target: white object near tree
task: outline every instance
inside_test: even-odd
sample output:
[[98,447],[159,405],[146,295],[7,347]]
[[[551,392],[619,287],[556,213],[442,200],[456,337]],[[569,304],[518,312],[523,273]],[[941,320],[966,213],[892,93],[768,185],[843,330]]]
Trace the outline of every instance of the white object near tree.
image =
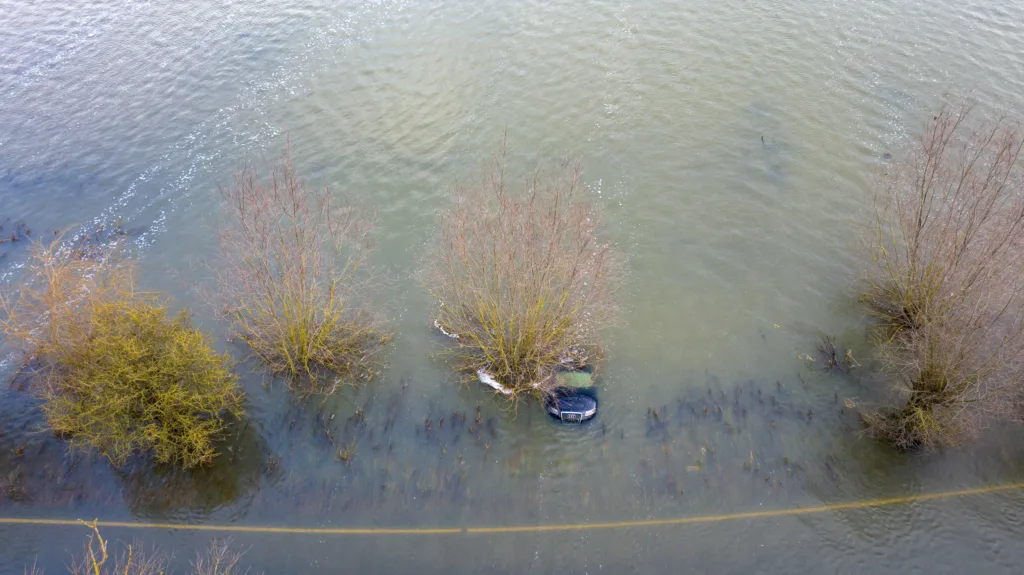
[[498,381],[488,374],[482,369],[477,371],[478,378],[481,382],[493,388],[499,392],[506,395],[511,395],[513,392],[501,385]]

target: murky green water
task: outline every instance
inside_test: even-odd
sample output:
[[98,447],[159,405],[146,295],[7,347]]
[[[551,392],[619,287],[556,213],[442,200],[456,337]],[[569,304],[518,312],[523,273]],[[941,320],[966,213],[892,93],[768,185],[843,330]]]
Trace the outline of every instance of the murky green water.
[[[278,151],[289,135],[308,181],[358,195],[380,213],[375,259],[395,276],[389,309],[398,337],[382,382],[320,402],[297,404],[282,388],[248,376],[249,415],[214,468],[188,477],[138,465],[120,472],[89,456],[71,456],[46,432],[32,401],[15,390],[0,392],[0,516],[74,518],[307,527],[472,527],[636,520],[792,508],[1024,480],[1024,445],[1018,429],[995,429],[966,449],[900,456],[858,435],[857,418],[842,406],[844,397],[875,398],[863,324],[847,298],[859,225],[869,218],[871,174],[887,151],[897,152],[945,90],[973,87],[984,106],[1021,110],[1024,102],[1024,5],[1006,0],[977,3],[903,1],[627,2],[244,2],[0,1],[0,218],[22,219],[35,235],[123,220],[142,259],[144,281],[196,309],[196,322],[223,336],[224,330],[197,296],[215,256],[216,188],[242,160]],[[510,415],[482,388],[460,388],[430,354],[437,341],[430,328],[429,301],[412,277],[445,189],[491,153],[507,126],[511,151],[529,157],[580,156],[593,197],[607,209],[609,235],[630,258],[624,325],[611,335],[598,420],[582,427],[559,426],[534,408]],[[1022,495],[1012,492],[810,515],[615,530],[436,535],[235,535],[249,562],[268,573],[562,572],[1019,572]],[[0,525],[0,573],[17,573],[34,557],[55,574],[85,536],[82,528]],[[866,366],[849,377],[826,375],[803,364],[822,334],[835,334]],[[159,543],[184,566],[210,533],[110,530],[111,537]],[[6,281],[19,281],[25,246],[4,244],[0,271]],[[357,453],[347,464],[336,457],[337,446],[353,444]]]

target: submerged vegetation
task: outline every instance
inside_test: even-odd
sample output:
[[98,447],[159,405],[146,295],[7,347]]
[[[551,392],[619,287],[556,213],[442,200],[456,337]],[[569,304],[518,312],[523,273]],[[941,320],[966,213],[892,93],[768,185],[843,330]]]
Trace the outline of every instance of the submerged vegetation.
[[240,415],[243,396],[237,386],[228,356],[215,352],[206,336],[191,326],[187,310],[169,317],[168,302],[152,294],[135,291],[131,266],[110,255],[97,261],[61,251],[59,239],[49,245],[35,244],[28,271],[36,281],[23,284],[18,292],[0,297],[0,328],[9,342],[20,346],[26,359],[23,370],[33,391],[42,399],[42,408],[54,433],[68,437],[72,446],[93,448],[119,466],[134,452],[151,452],[159,462],[171,462],[187,468],[210,462],[216,455],[214,442],[224,434],[227,417]]
[[[652,444],[638,455],[640,483],[650,496],[682,497],[687,475],[741,469],[771,491],[806,476],[804,464],[791,463],[780,438],[820,421],[859,428],[902,449],[955,444],[993,420],[1019,418],[1024,402],[1024,244],[1024,131],[1013,121],[975,122],[972,106],[942,107],[910,154],[882,175],[868,247],[871,263],[859,286],[859,302],[872,318],[882,381],[899,390],[896,402],[853,410],[834,392],[831,406],[798,404],[781,381],[736,385],[728,394],[709,376],[706,392],[684,381],[690,395],[647,409],[643,432]],[[209,338],[192,326],[188,312],[170,313],[168,300],[136,289],[131,266],[104,247],[66,248],[58,235],[51,244],[34,243],[25,285],[0,298],[0,326],[8,344],[19,346],[25,359],[19,374],[40,400],[50,428],[74,447],[91,448],[122,467],[133,454],[146,453],[191,480],[202,477],[191,468],[212,462],[230,421],[242,415],[242,395],[228,355],[215,352]],[[433,325],[448,338],[443,352],[466,378],[488,382],[512,399],[543,397],[575,377],[589,382],[602,354],[602,332],[617,320],[616,295],[622,279],[622,255],[599,237],[602,215],[582,186],[579,166],[569,161],[520,179],[508,175],[504,149],[474,179],[452,189],[420,278],[437,304]],[[328,190],[315,191],[302,184],[288,151],[271,162],[265,179],[247,165],[220,194],[231,217],[221,232],[222,266],[217,268],[219,296],[234,333],[272,373],[285,375],[298,391],[331,393],[345,381],[369,380],[377,373],[377,354],[392,337],[365,304],[379,277],[366,268],[371,221],[351,204],[335,205]],[[370,399],[346,419],[324,403],[311,419],[290,413],[280,421],[310,439],[299,466],[330,451],[334,465],[359,467],[336,484],[328,481],[303,494],[310,509],[324,509],[336,499],[341,507],[471,502],[470,464],[490,463],[492,444],[503,440],[494,416],[428,406],[425,420],[404,424],[405,383],[374,426],[366,423]],[[143,574],[168,572],[168,556],[133,545],[114,545],[102,538],[94,521],[84,554],[68,567],[72,574]],[[808,364],[821,360],[826,373],[847,374],[861,364],[826,335]],[[224,543],[217,542],[193,563],[196,575],[230,574],[239,561]],[[402,428],[420,453],[439,453],[437,466],[419,469],[393,455],[392,430]],[[733,465],[711,442],[685,443],[697,421],[708,437],[743,435],[742,465]],[[15,502],[32,499],[19,473],[0,477],[0,495]],[[530,469],[529,446],[507,448],[510,478]],[[142,499],[160,502],[165,491],[180,497],[180,483],[170,474]],[[591,437],[600,442],[625,441],[626,432],[599,423]],[[274,473],[280,453],[257,462],[253,475]],[[837,483],[840,477],[829,454],[821,477]],[[122,496],[145,491],[151,484],[125,483]],[[511,490],[498,495],[510,505],[521,495]],[[240,448],[220,462],[234,467]],[[384,480],[361,483],[370,470]],[[309,490],[301,476],[289,485]],[[223,501],[237,498],[234,487]]]
[[288,151],[270,163],[268,177],[262,181],[253,166],[243,167],[221,193],[231,220],[221,233],[223,264],[218,270],[220,292],[236,333],[273,373],[286,374],[305,391],[332,390],[338,385],[326,386],[323,370],[368,379],[375,374],[374,354],[391,339],[376,316],[359,304],[377,284],[378,277],[365,268],[372,220],[352,206],[334,203],[328,190],[314,191],[301,182]]
[[[73,558],[67,566],[69,575],[163,575],[171,572],[169,568],[170,557],[156,549],[146,550],[140,543],[131,543],[113,544],[102,536],[98,528],[98,521],[83,522],[91,531],[81,553]],[[229,575],[248,571],[240,571],[239,564],[243,553],[231,551],[230,542],[214,539],[207,550],[197,554],[189,573],[193,575]],[[34,566],[25,569],[26,575],[43,575],[42,571]]]
[[861,287],[860,300],[867,312],[878,320],[877,341],[885,378],[902,392],[902,403],[862,413],[871,433],[901,448],[953,444],[977,431],[992,418],[1018,417],[1022,386],[1024,347],[1024,170],[1021,159],[1024,134],[1018,122],[1004,117],[988,123],[976,119],[972,104],[945,105],[934,115],[910,153],[882,176],[870,245],[872,263]]
[[428,257],[423,283],[439,304],[435,325],[453,340],[446,351],[469,377],[493,378],[511,397],[548,392],[556,385],[556,371],[594,364],[600,353],[600,332],[615,319],[614,297],[620,273],[618,253],[596,236],[601,220],[599,209],[587,198],[581,184],[579,165],[564,163],[551,172],[536,171],[517,183],[507,174],[504,151],[483,168],[479,177],[452,190],[449,207],[440,217],[440,237]]

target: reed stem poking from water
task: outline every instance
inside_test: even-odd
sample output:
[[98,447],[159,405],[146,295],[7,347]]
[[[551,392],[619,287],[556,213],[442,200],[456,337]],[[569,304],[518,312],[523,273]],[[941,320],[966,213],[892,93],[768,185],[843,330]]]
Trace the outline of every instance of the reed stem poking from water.
[[906,397],[902,404],[862,412],[871,433],[903,448],[952,444],[974,433],[992,418],[1019,417],[1024,357],[1024,166],[1021,160],[1024,134],[1018,121],[1003,117],[991,122],[976,121],[972,103],[945,105],[933,117],[909,154],[883,174],[876,202],[876,214],[869,249],[873,261],[862,284],[860,300],[869,314],[878,319],[878,350],[886,376]]
[[247,165],[237,172],[232,185],[220,191],[231,220],[221,231],[223,266],[218,269],[221,294],[227,302],[226,310],[236,333],[274,373],[287,374],[304,391],[332,391],[338,385],[326,386],[322,370],[369,379],[375,374],[375,354],[391,339],[376,317],[358,303],[380,284],[378,276],[366,269],[368,238],[373,220],[351,205],[333,202],[329,190],[315,191],[306,187],[296,172],[289,149],[270,163],[268,177],[262,181],[253,167]]
[[486,372],[514,397],[547,393],[556,385],[555,372],[563,367],[571,369],[593,364],[601,351],[600,334],[616,317],[615,295],[620,279],[620,257],[611,245],[599,241],[596,234],[601,222],[600,210],[584,196],[578,164],[565,162],[549,173],[537,170],[516,187],[507,175],[505,146],[472,182],[453,188],[448,209],[440,217],[440,236],[427,258],[423,281],[439,305],[435,323],[453,342],[444,350],[470,378]]
[[84,258],[60,249],[59,236],[51,245],[35,244],[28,269],[29,278],[16,293],[0,296],[0,328],[9,342],[19,346],[27,359],[21,373],[26,376],[33,391],[43,400],[42,408],[54,433],[68,437],[71,445],[93,448],[119,466],[134,452],[152,452],[158,461],[175,463],[187,468],[210,462],[217,455],[213,443],[225,433],[227,414],[240,415],[243,395],[237,387],[229,358],[214,351],[205,335],[192,327],[186,310],[170,318],[167,301],[135,289],[131,266],[111,251],[98,260]]

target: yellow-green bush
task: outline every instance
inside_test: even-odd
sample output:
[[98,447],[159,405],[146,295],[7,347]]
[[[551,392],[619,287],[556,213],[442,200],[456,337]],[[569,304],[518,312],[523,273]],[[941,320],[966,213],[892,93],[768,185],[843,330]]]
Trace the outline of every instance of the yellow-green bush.
[[207,337],[191,326],[186,310],[170,318],[166,302],[154,295],[135,292],[130,266],[110,260],[94,261],[59,252],[55,245],[48,247],[36,245],[28,280],[15,295],[0,299],[0,325],[9,341],[22,345],[28,359],[24,371],[29,372],[32,389],[43,399],[42,408],[54,433],[68,437],[72,446],[92,447],[118,465],[135,452],[151,452],[158,461],[175,463],[187,468],[212,461],[216,454],[214,443],[225,431],[226,417],[240,415],[243,398],[228,357],[213,350]]
[[163,304],[154,298],[142,296],[100,304],[95,308],[89,340],[62,359],[57,385],[45,387],[43,409],[54,432],[69,436],[72,442],[89,445],[118,464],[134,452],[151,450],[160,462],[174,462],[189,467],[210,461],[215,455],[213,441],[223,433],[225,424],[222,413],[240,414],[242,396],[236,385],[229,358],[214,351],[203,334],[191,326],[187,311],[171,318]]

